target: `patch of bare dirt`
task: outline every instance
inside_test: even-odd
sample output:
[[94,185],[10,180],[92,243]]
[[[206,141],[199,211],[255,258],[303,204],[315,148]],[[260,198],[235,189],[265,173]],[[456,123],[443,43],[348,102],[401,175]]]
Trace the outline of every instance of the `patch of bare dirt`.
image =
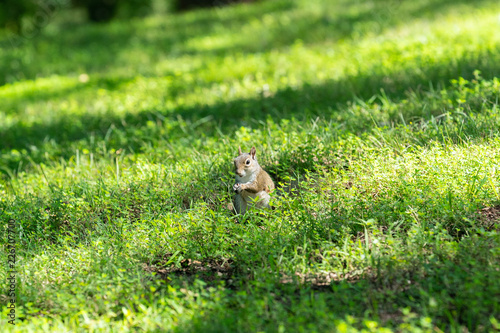
[[166,267],[159,265],[151,264],[153,265],[144,264],[144,270],[151,273],[156,273],[156,276],[161,279],[167,279],[171,276],[198,277],[203,278],[204,281],[208,282],[218,280],[226,280],[231,278],[235,269],[233,268],[231,260],[222,260],[200,261],[189,259],[185,259],[180,262],[180,267],[174,265]]
[[498,206],[488,207],[483,208],[479,212],[479,220],[482,226],[487,230],[492,230],[495,226],[496,225],[500,224],[500,205],[496,205]]
[[[155,273],[156,278],[167,280],[173,277],[181,277],[189,280],[197,278],[209,282],[224,280],[228,282],[228,287],[231,287],[232,280],[235,274],[238,274],[236,266],[232,260],[211,260],[201,261],[189,259],[181,260],[180,267],[172,265],[165,267],[161,262],[168,262],[168,255],[161,260],[150,264],[143,264],[143,269],[150,273]],[[292,284],[309,285],[316,289],[328,289],[332,283],[343,281],[351,283],[354,283],[370,274],[371,268],[363,270],[354,270],[344,273],[325,272],[317,273],[305,273],[297,272],[291,275],[281,274],[280,283],[285,284]],[[251,273],[247,272],[247,278],[252,278]]]
[[320,289],[331,286],[332,282],[337,282],[344,281],[352,283],[356,282],[362,278],[367,272],[360,270],[354,270],[346,273],[341,273],[325,272],[313,274],[306,274],[297,272],[292,276],[284,275],[280,280],[281,283],[286,284],[297,282],[300,284],[308,284],[315,288]]

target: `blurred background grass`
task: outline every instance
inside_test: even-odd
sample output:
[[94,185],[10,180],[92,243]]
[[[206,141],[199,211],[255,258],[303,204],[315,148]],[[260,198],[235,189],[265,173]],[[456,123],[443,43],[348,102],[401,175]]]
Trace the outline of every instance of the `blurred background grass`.
[[174,15],[168,4],[157,14],[138,19],[118,18],[104,26],[86,22],[84,12],[71,8],[57,7],[44,26],[30,34],[5,31],[0,54],[0,97],[2,101],[0,132],[2,137],[3,169],[16,170],[20,161],[28,165],[27,155],[37,163],[45,161],[49,149],[51,158],[70,157],[78,149],[106,138],[111,148],[118,149],[124,145],[136,150],[143,144],[117,138],[116,133],[134,128],[141,132],[148,133],[147,121],[166,121],[172,125],[180,118],[192,123],[212,117],[203,124],[209,131],[222,126],[225,134],[250,121],[299,117],[307,113],[324,116],[333,115],[338,123],[348,122],[357,131],[364,129],[365,123],[349,122],[349,117],[338,110],[338,105],[357,98],[366,99],[383,92],[386,97],[402,100],[407,92],[448,85],[451,79],[473,78],[473,70],[480,70],[483,78],[490,79],[498,72],[499,37],[491,32],[498,26],[495,1],[455,2],[432,0],[414,2],[398,1],[317,1],[311,2],[278,0],[232,7],[220,7]]

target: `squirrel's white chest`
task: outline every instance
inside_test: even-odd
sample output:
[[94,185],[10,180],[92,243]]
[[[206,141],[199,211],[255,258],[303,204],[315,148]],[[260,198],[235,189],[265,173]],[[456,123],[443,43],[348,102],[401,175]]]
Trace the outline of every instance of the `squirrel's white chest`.
[[247,173],[242,177],[238,177],[240,176],[236,175],[236,182],[239,183],[243,184],[246,183],[251,183],[255,181],[257,176],[256,173]]
[[[237,174],[236,177],[236,182],[241,184],[252,183],[257,180],[256,179],[257,177],[256,173],[252,173],[250,172],[241,177],[240,178]],[[246,201],[249,202],[254,201],[252,200],[257,200],[261,199],[262,195],[262,193],[261,192],[255,193],[243,190],[241,193],[242,198]]]

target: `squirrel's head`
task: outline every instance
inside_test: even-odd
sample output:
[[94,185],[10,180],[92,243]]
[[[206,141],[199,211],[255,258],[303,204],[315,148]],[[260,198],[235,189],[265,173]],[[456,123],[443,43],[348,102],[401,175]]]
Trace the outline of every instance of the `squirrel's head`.
[[259,169],[259,165],[256,158],[256,150],[254,146],[249,153],[242,153],[241,147],[238,147],[239,156],[234,159],[235,172],[238,177],[242,178],[249,174],[253,173]]

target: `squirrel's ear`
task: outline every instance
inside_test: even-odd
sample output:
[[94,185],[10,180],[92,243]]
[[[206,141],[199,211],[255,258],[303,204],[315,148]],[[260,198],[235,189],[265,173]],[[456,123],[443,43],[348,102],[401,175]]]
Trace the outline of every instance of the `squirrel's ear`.
[[240,146],[239,145],[238,150],[239,155],[242,155],[242,151]]
[[254,147],[252,147],[250,152],[250,156],[251,155],[254,160],[255,158],[256,152],[256,148]]

